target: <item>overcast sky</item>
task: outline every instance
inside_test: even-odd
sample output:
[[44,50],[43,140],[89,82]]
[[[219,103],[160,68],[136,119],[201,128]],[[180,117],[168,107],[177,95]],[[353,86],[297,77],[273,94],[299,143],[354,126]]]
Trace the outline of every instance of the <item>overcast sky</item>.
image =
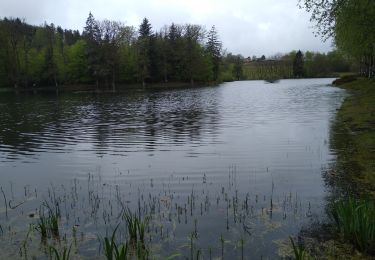
[[82,30],[89,12],[91,11],[96,19],[107,19],[120,21],[138,27],[143,17],[148,17],[154,29],[159,30],[162,26],[173,22],[181,24],[190,23],[203,25],[208,29],[215,24],[225,49],[229,52],[246,56],[271,55],[277,53],[282,53],[300,49],[304,51],[308,50],[326,52],[332,49],[331,42],[324,43],[318,38],[314,37],[312,25],[309,21],[309,14],[297,7],[298,0],[131,0],[0,0],[0,17],[18,17],[25,18],[28,23],[39,25],[45,22],[68,28]]

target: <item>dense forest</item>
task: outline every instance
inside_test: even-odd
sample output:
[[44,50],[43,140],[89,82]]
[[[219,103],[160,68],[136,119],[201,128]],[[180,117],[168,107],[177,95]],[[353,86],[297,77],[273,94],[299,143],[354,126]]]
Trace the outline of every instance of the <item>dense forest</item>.
[[40,26],[32,26],[19,19],[4,19],[0,21],[0,43],[2,47],[0,51],[0,86],[25,87],[47,85],[75,84],[88,83],[115,88],[116,83],[130,83],[141,82],[144,86],[146,82],[153,82],[184,81],[193,83],[195,81],[214,81],[218,79],[219,69],[219,64],[221,57],[222,46],[214,26],[207,33],[200,25],[180,25],[172,24],[163,28],[158,32],[153,32],[150,22],[145,18],[137,31],[134,27],[124,25],[120,22],[107,20],[97,21],[90,12],[81,35],[79,31],[65,30],[52,24]]
[[271,75],[281,78],[302,77],[317,77],[332,76],[332,72],[340,72],[352,70],[352,63],[340,52],[336,51],[326,54],[308,52],[304,53],[294,51],[290,54],[247,58],[229,53],[224,50],[215,27],[207,31],[203,26],[190,24],[183,25],[173,24],[165,26],[158,31],[154,30],[149,22],[145,17],[139,28],[128,26],[120,22],[107,20],[97,21],[90,12],[82,33],[77,30],[70,30],[46,23],[41,26],[33,26],[18,18],[5,18],[0,21],[0,87],[28,88],[32,87],[88,84],[101,88],[116,90],[116,86],[123,85],[136,84],[144,86],[150,83],[166,83],[185,82],[190,84],[248,79],[264,79]]

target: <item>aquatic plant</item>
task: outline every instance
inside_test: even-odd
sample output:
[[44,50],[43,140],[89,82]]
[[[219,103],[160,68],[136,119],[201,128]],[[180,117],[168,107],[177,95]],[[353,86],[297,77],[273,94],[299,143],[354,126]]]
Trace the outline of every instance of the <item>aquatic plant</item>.
[[329,214],[333,220],[339,233],[346,240],[350,242],[360,251],[369,253],[375,251],[375,203],[367,199],[360,199],[358,200],[350,196],[348,199],[344,199],[334,202]]
[[221,258],[224,259],[224,245],[225,241],[223,237],[223,235],[220,236],[221,251]]
[[49,226],[49,229],[51,233],[54,237],[59,237],[59,233],[58,218],[56,215],[50,215],[49,218],[48,222]]
[[201,255],[201,251],[202,250],[198,249],[196,255],[196,260],[199,260]]
[[244,258],[244,240],[242,237],[240,241],[241,251],[241,259],[243,260]]
[[[177,197],[170,185],[163,185],[161,190],[152,190],[148,194],[137,186],[132,186],[129,192],[129,199],[125,200],[121,189],[108,183],[102,183],[100,179],[96,181],[89,176],[87,185],[75,180],[69,188],[63,186],[49,190],[47,199],[41,198],[39,211],[26,214],[31,219],[36,218],[31,230],[38,230],[38,234],[42,237],[43,248],[50,249],[47,243],[52,242],[60,253],[59,258],[63,257],[62,247],[56,245],[61,242],[71,241],[74,247],[79,248],[81,242],[86,240],[85,228],[79,228],[89,223],[98,228],[98,234],[100,247],[97,253],[105,259],[117,260],[132,259],[150,259],[154,254],[165,259],[183,258],[196,259],[213,259],[232,255],[232,250],[238,250],[239,259],[244,259],[249,252],[250,248],[246,248],[244,236],[234,247],[230,246],[232,242],[225,240],[225,234],[217,233],[216,245],[210,246],[205,244],[206,233],[200,233],[200,225],[204,225],[203,219],[210,211],[210,207],[215,206],[223,210],[222,226],[225,230],[225,220],[229,226],[238,228],[242,226],[248,235],[252,235],[252,220],[258,215],[269,219],[269,210],[269,198],[262,194],[243,194],[237,189],[236,176],[230,173],[228,186],[220,186],[218,193],[212,196],[204,186],[202,190],[194,188],[184,196]],[[301,208],[300,201],[290,193],[279,197],[275,196],[275,201],[281,210],[280,214],[293,214],[296,207]],[[192,226],[186,243],[180,247],[173,240],[176,235],[175,231],[177,223],[184,223]],[[113,225],[113,221],[120,223],[112,233],[102,236],[103,229]],[[172,247],[164,251],[163,242],[178,246],[178,253],[173,253]],[[28,239],[27,247],[34,250],[36,245],[35,240]],[[23,196],[36,196],[36,190],[32,195],[26,188]],[[228,232],[228,238],[236,239],[237,233]],[[55,238],[58,233],[61,237],[61,241],[48,241]],[[27,254],[24,247],[21,252],[22,256]],[[55,251],[51,248],[51,257],[56,255]],[[86,254],[83,248],[77,255]],[[133,196],[136,189],[139,198]],[[0,233],[5,226],[1,222]],[[36,256],[44,255],[41,250]],[[5,231],[12,231],[6,225]],[[137,200],[138,204],[130,203]]]
[[52,259],[57,260],[69,260],[70,258],[70,254],[72,245],[70,245],[69,248],[65,247],[64,247],[62,252],[59,252],[54,246],[50,246],[49,248]]
[[132,242],[137,242],[138,238],[143,244],[145,240],[146,227],[147,228],[149,221],[150,218],[147,216],[143,218],[142,218],[135,213],[132,213],[130,209],[126,208],[123,215],[127,225],[128,234],[129,236],[129,240]]
[[8,205],[6,196],[4,191],[2,187],[0,187],[0,190],[2,194],[4,199],[5,211],[6,219],[8,219]]
[[138,220],[139,222],[138,217],[136,214],[137,213],[132,213],[128,207],[124,212],[124,215],[123,215],[127,225],[128,234],[129,236],[129,240],[133,242],[137,242],[137,238]]
[[104,253],[107,260],[125,260],[129,258],[127,258],[128,244],[126,243],[122,244],[120,247],[116,244],[115,239],[115,235],[119,225],[117,225],[117,226],[113,232],[111,238],[105,237],[104,240]]
[[40,216],[38,220],[35,228],[40,234],[43,241],[47,239],[47,238],[48,232],[47,234],[48,228],[48,222],[47,218],[43,215],[40,215]]
[[307,253],[304,246],[300,243],[296,244],[291,236],[290,238],[289,236],[292,245],[294,256],[296,260],[303,260],[310,259],[310,257]]
[[43,203],[43,206],[47,207],[48,211],[48,215],[45,215],[45,212],[40,207],[39,211],[39,218],[36,224],[36,225],[35,229],[40,233],[41,237],[42,240],[46,240],[49,236],[53,236],[55,238],[59,238],[59,218],[58,211],[54,210],[51,209],[47,203]]
[[137,242],[139,243],[136,243],[136,255],[138,260],[144,260],[149,258],[149,256],[150,252],[149,252],[148,248],[146,248],[144,243],[140,242]]
[[139,236],[140,241],[143,243],[144,243],[145,231],[149,221],[149,217],[145,217],[144,219],[139,218],[138,217],[136,222],[137,226],[137,229]]
[[166,260],[171,260],[176,258],[181,257],[181,253],[177,253],[173,254],[163,259]]

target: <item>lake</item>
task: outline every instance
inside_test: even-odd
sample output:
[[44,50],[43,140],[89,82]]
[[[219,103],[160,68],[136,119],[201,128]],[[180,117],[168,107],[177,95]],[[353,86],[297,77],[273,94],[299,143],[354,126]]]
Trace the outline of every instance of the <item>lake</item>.
[[[127,209],[149,220],[146,236],[146,245],[151,255],[158,259],[169,256],[181,259],[200,257],[204,259],[226,257],[252,259],[272,259],[290,253],[289,236],[296,237],[301,229],[325,218],[325,198],[328,194],[322,174],[335,159],[335,152],[330,149],[330,127],[345,96],[345,91],[331,86],[332,79],[297,79],[271,84],[261,81],[246,81],[225,83],[218,86],[167,90],[129,91],[110,94],[76,93],[0,94],[0,184],[3,190],[0,201],[0,258],[34,256],[46,258],[46,244],[53,244],[58,248],[72,244],[72,256],[87,259],[103,259],[102,237],[111,235],[118,223],[117,241],[128,239],[123,213]],[[39,217],[51,207],[59,210],[60,239],[50,238],[41,243],[40,234],[28,226],[37,224]]]

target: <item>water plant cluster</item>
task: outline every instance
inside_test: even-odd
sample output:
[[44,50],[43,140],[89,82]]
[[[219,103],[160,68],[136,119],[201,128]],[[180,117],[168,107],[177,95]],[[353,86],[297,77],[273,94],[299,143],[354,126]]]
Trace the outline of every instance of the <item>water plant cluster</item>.
[[375,202],[369,199],[355,199],[353,196],[348,198],[339,200],[334,203],[330,212],[330,216],[335,224],[337,230],[343,239],[353,244],[357,250],[368,253],[375,253]]
[[[221,180],[217,182],[208,175],[194,176],[172,176],[163,180],[134,180],[130,174],[122,173],[110,178],[92,174],[88,174],[85,178],[72,180],[69,184],[52,185],[46,190],[33,189],[28,186],[22,187],[22,196],[17,196],[18,192],[14,186],[5,190],[10,192],[4,192],[10,206],[5,217],[5,211],[1,210],[1,223],[0,246],[10,248],[9,252],[3,252],[1,258],[16,255],[23,259],[50,257],[54,259],[172,259],[176,258],[201,259],[210,259],[232,257],[240,259],[247,259],[249,255],[267,256],[269,247],[273,246],[277,250],[277,244],[270,237],[284,239],[283,243],[289,246],[289,255],[294,255],[288,236],[297,233],[300,225],[311,218],[312,211],[310,203],[303,201],[294,192],[284,193],[275,192],[275,183],[270,183],[270,192],[266,194],[248,191],[244,192],[241,181],[243,178],[233,166],[226,177],[226,185]],[[19,207],[14,207],[17,200],[22,202]],[[285,227],[295,224],[295,230]]]

